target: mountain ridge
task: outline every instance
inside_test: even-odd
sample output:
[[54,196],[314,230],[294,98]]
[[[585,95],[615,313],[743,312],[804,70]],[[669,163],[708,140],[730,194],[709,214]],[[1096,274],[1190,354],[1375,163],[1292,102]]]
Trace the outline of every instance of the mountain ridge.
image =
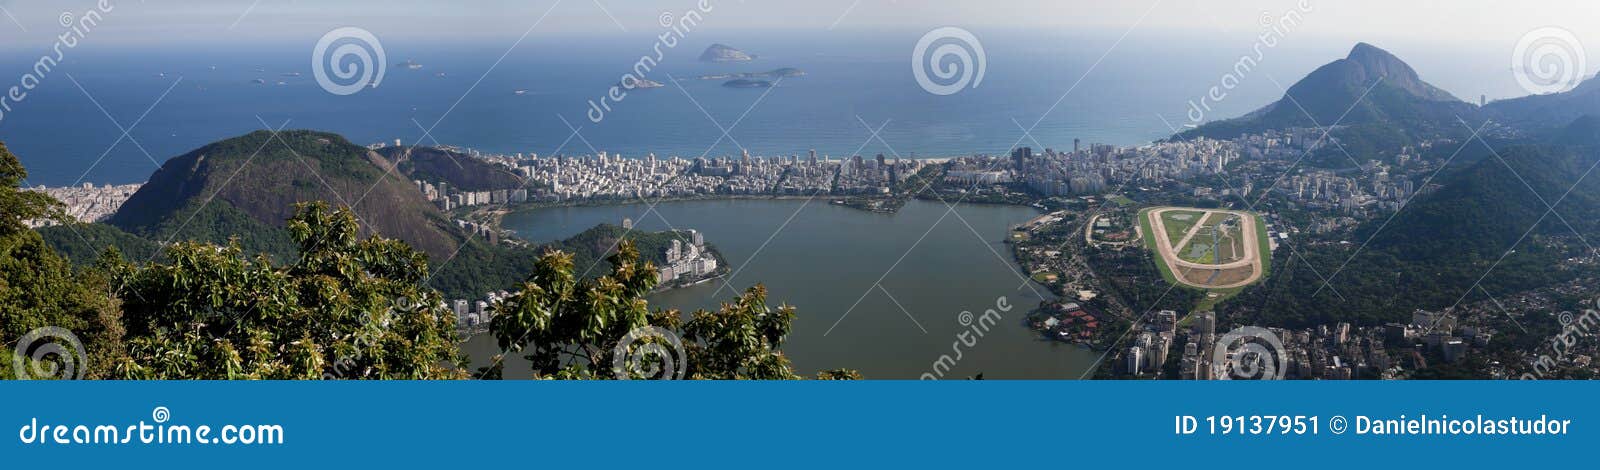
[[1574,121],[1588,115],[1600,115],[1600,74],[1579,83],[1570,90],[1556,93],[1540,94],[1495,101],[1487,104],[1485,109],[1493,118],[1528,129],[1555,129],[1562,128]]
[[412,146],[389,146],[374,150],[389,163],[396,165],[397,172],[412,180],[419,180],[430,183],[446,182],[455,190],[470,191],[486,191],[520,188],[523,184],[523,179],[509,168],[482,160],[453,150],[432,147]]
[[1202,136],[1223,139],[1275,129],[1339,126],[1355,128],[1356,138],[1371,138],[1389,142],[1407,143],[1428,138],[1457,135],[1466,129],[1458,122],[1480,123],[1482,119],[1476,106],[1462,101],[1445,91],[1424,81],[1414,69],[1394,54],[1365,42],[1360,42],[1353,47],[1347,56],[1322,65],[1286,89],[1282,98],[1241,117],[1210,122],[1175,136],[1179,140]]

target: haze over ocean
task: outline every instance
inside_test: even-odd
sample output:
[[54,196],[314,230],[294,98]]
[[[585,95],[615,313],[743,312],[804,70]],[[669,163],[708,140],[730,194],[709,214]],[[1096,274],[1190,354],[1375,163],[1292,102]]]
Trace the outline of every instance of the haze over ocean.
[[[380,87],[349,96],[332,96],[316,84],[309,61],[314,41],[229,47],[100,45],[77,50],[0,123],[0,136],[30,169],[29,185],[142,182],[164,160],[214,141],[268,127],[309,128],[340,133],[359,144],[400,140],[410,145],[438,122],[425,144],[442,143],[498,153],[589,154],[596,150],[629,156],[733,156],[746,147],[755,155],[802,155],[811,148],[835,158],[851,155],[943,156],[1006,152],[1012,145],[1070,148],[1073,141],[1134,145],[1169,136],[1169,127],[1188,124],[1189,101],[1199,99],[1252,44],[1201,45],[1177,36],[1131,36],[1102,58],[1118,34],[980,30],[988,66],[981,86],[952,96],[934,96],[918,86],[908,66],[920,31],[840,32],[818,35],[799,32],[694,34],[667,55],[650,77],[667,87],[633,91],[597,124],[588,118],[589,100],[596,100],[654,44],[652,35],[569,35],[525,41],[489,72],[512,40],[473,39],[470,43],[384,43],[389,64]],[[1279,97],[1281,89],[1322,63],[1343,56],[1353,42],[1291,38],[1266,54],[1259,66],[1207,118],[1237,117]],[[1426,77],[1466,100],[1516,95],[1511,75],[1498,66],[1498,55],[1415,47],[1394,48]],[[704,74],[764,71],[782,67],[799,67],[808,75],[784,80],[773,90],[723,88],[718,80],[697,80]],[[698,63],[699,52],[715,41],[760,55],[755,62],[731,64]],[[14,47],[0,52],[0,70],[27,71],[42,51]],[[418,71],[396,66],[408,59],[423,65]],[[132,127],[131,138],[118,142],[120,127]],[[882,127],[880,144],[868,128]],[[1039,121],[1029,138],[1022,132]],[[720,126],[732,129],[722,141]],[[577,139],[568,124],[582,131]]]

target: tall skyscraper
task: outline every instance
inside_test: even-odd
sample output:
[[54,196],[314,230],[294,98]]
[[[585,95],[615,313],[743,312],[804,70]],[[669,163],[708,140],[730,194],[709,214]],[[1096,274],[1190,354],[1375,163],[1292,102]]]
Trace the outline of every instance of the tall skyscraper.
[[1012,151],[1013,162],[1016,170],[1021,171],[1025,168],[1027,163],[1032,157],[1032,151],[1031,147],[1020,147]]

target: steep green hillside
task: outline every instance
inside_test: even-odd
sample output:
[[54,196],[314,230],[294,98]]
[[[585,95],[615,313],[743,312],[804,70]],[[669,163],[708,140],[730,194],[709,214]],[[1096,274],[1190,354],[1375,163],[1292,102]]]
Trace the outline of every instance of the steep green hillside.
[[265,252],[286,257],[294,247],[281,228],[297,203],[321,200],[337,205],[355,204],[363,235],[379,235],[400,239],[439,260],[450,255],[464,237],[399,171],[389,172],[389,162],[335,134],[310,131],[286,131],[274,138],[270,132],[260,131],[214,143],[167,161],[108,223],[128,232],[154,241],[191,240],[220,243],[237,236],[246,252]]
[[1372,151],[1396,148],[1419,139],[1464,134],[1465,129],[1457,118],[1475,124],[1483,122],[1477,106],[1466,103],[1422,80],[1414,69],[1390,53],[1365,43],[1355,46],[1347,57],[1324,65],[1290,87],[1284,98],[1243,117],[1209,123],[1175,136],[1184,139],[1202,136],[1223,139],[1266,130],[1340,125],[1347,128],[1334,132],[1335,136],[1350,142],[1345,147],[1357,156]]
[[[1324,276],[1335,276],[1331,284],[1343,297],[1342,301],[1329,290],[1316,293],[1323,283],[1301,260],[1281,261],[1268,283],[1246,293],[1238,304],[1250,314],[1291,325],[1352,321],[1369,324],[1403,320],[1415,309],[1443,310],[1465,297],[1467,301],[1483,299],[1485,291],[1496,295],[1524,291],[1572,279],[1587,268],[1563,262],[1584,253],[1600,233],[1600,174],[1580,180],[1600,159],[1600,147],[1531,142],[1491,142],[1500,158],[1481,145],[1469,145],[1461,158],[1462,168],[1439,177],[1440,189],[1417,199],[1388,222],[1384,217],[1369,222],[1354,232],[1351,244],[1301,244],[1301,255]],[[1548,217],[1546,202],[1557,207]]]
[[1497,101],[1488,104],[1485,109],[1491,116],[1498,120],[1532,130],[1555,128],[1561,128],[1567,123],[1587,115],[1600,114],[1600,76],[1581,83],[1571,90],[1565,92],[1531,96]]
[[108,247],[115,247],[127,260],[142,262],[152,259],[158,251],[159,246],[154,242],[127,233],[113,226],[95,223],[70,226],[55,226],[36,229],[56,253],[77,265],[84,266],[92,264]]

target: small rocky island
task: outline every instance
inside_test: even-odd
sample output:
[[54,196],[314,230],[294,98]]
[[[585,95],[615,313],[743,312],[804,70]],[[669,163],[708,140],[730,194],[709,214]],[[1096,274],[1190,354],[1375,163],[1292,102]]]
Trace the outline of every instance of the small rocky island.
[[729,73],[703,75],[697,78],[703,80],[755,79],[793,78],[794,77],[806,76],[806,72],[797,68],[786,67],[763,72]]
[[720,63],[733,62],[748,62],[754,60],[756,56],[726,45],[718,43],[710,46],[702,53],[699,60],[703,62],[716,62]]
[[661,88],[665,86],[663,83],[648,79],[640,78],[635,80],[624,80],[617,83],[614,86],[624,89],[648,89]]
[[769,88],[773,86],[772,81],[753,79],[735,79],[726,82],[721,86],[732,88]]

